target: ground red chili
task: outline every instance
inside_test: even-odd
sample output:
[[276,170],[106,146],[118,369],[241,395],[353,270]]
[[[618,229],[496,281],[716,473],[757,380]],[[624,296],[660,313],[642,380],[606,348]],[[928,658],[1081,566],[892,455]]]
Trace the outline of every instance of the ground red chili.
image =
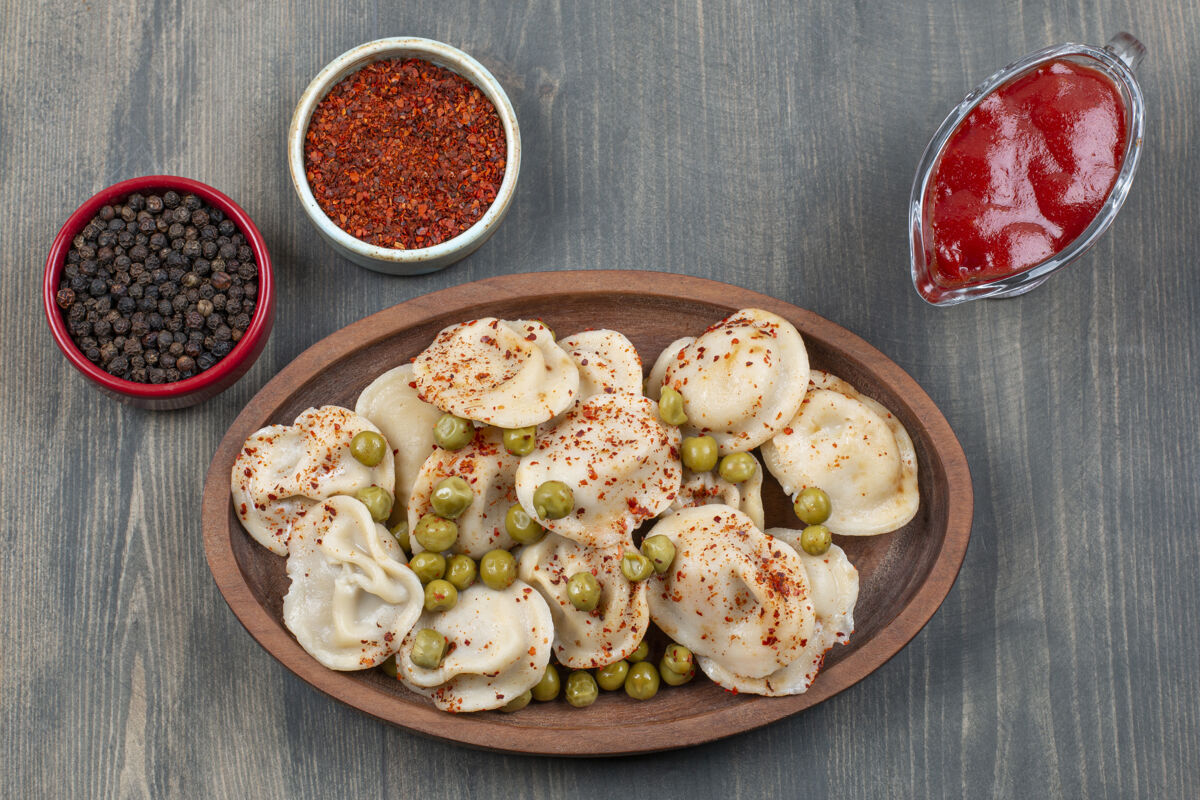
[[331,220],[350,235],[376,246],[401,249],[431,247],[462,233],[482,217],[496,197],[505,172],[506,138],[497,110],[480,89],[456,73],[419,59],[377,61],[350,75],[335,86],[315,109],[305,139],[305,173],[316,201]]

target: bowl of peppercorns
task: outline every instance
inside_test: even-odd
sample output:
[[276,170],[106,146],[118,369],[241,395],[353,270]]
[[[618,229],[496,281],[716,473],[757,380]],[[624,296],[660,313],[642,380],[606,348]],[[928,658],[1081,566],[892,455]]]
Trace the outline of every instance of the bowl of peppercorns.
[[268,252],[261,235],[246,213],[228,197],[203,183],[180,177],[159,175],[123,181],[98,192],[76,210],[58,233],[47,259],[43,287],[44,308],[55,342],[68,360],[100,390],[132,405],[155,410],[183,408],[211,398],[237,381],[263,352],[273,321],[273,280]]
[[290,176],[302,207],[318,231],[343,257],[372,270],[392,274],[416,275],[438,270],[476,251],[493,233],[506,214],[514,194],[521,161],[521,139],[514,108],[498,80],[472,56],[445,43],[421,38],[385,38],[359,45],[330,62],[304,90],[293,114],[287,141]]

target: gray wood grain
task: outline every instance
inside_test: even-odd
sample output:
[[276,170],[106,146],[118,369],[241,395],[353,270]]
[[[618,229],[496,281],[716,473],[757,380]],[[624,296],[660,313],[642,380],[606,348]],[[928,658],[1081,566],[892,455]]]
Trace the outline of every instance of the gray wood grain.
[[[108,3],[23,0],[0,5],[0,394],[5,422],[0,428],[0,779],[13,796],[182,797],[464,796],[481,798],[634,795],[643,790],[703,797],[1196,797],[1200,790],[1200,584],[1200,499],[1200,289],[1194,274],[1200,258],[1200,148],[1196,143],[1200,6],[1173,0],[993,3],[975,0],[761,3],[461,3]],[[641,267],[713,277],[797,302],[861,334],[912,373],[944,410],[967,450],[978,497],[973,540],[956,587],[937,616],[909,647],[865,682],[801,716],[711,746],[618,762],[524,759],[474,752],[382,725],[312,691],[280,667],[242,631],[214,589],[203,558],[197,517],[204,469],[226,425],[264,382],[315,340],[371,312],[434,289],[496,273],[566,268]],[[940,309],[924,306],[908,283],[904,210],[915,163],[938,122],[968,88],[1017,55],[1062,40],[1101,42],[1120,28],[1134,31],[1150,49],[1141,76],[1148,100],[1147,151],[1124,213],[1087,259],[1025,298]],[[404,280],[368,273],[336,257],[304,219],[286,176],[283,140],[295,99],[324,63],[352,45],[384,35],[426,35],[466,48],[495,73],[515,103],[526,147],[516,199],[506,223],[477,255],[437,275]],[[119,406],[89,389],[54,349],[40,311],[41,266],[57,226],[91,193],[122,178],[161,172],[192,176],[231,194],[253,216],[271,247],[280,292],[275,333],[255,369],[227,393],[197,409],[156,415]]]

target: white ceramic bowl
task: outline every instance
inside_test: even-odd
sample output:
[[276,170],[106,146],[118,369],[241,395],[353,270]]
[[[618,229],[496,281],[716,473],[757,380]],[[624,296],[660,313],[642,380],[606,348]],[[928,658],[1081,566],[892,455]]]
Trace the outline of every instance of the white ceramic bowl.
[[[403,275],[423,274],[438,270],[472,253],[490,237],[507,212],[513,196],[520,168],[521,142],[516,116],[509,98],[493,75],[471,56],[447,44],[423,38],[398,37],[381,39],[357,46],[334,59],[316,76],[302,94],[295,110],[288,133],[288,162],[293,185],[305,211],[321,235],[342,255],[359,265],[380,272]],[[385,248],[369,244],[350,235],[331,221],[314,198],[305,174],[304,141],[312,114],[319,103],[334,86],[348,75],[373,62],[405,58],[419,58],[455,72],[477,86],[496,108],[504,129],[507,142],[505,174],[495,200],[482,217],[464,232],[435,246],[408,250]]]

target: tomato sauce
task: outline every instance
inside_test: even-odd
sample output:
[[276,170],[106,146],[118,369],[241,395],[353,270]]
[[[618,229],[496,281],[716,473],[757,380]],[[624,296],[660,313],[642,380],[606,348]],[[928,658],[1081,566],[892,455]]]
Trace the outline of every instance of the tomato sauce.
[[1098,214],[1113,187],[1123,161],[1127,136],[1126,111],[1116,84],[1098,71],[1063,59],[1043,63],[1030,72],[994,90],[968,114],[948,140],[929,183],[924,201],[927,229],[924,245],[933,282],[946,289],[1015,275],[1037,265],[1070,244]]

